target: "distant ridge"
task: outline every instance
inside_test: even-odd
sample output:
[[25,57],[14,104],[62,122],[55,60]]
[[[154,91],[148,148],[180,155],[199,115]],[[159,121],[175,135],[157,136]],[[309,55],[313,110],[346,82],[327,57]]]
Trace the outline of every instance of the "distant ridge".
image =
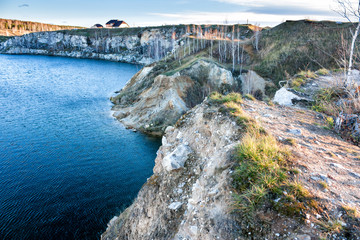
[[27,21],[4,19],[0,18],[0,36],[18,36],[26,34],[33,32],[50,31],[54,31],[68,29],[84,29],[85,27],[74,26],[56,25],[43,23]]

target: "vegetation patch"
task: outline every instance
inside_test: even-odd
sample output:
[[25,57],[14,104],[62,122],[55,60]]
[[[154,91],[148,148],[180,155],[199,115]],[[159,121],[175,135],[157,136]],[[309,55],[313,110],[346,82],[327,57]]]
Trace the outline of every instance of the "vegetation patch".
[[251,94],[245,94],[244,97],[245,98],[252,101],[255,101],[257,99]]
[[333,233],[340,233],[343,229],[343,225],[344,223],[339,219],[327,219],[329,220],[319,221],[318,224],[324,232],[332,234]]
[[335,101],[339,100],[341,95],[343,95],[340,91],[340,89],[334,88],[324,88],[319,91],[314,97],[315,100],[313,106],[312,105],[312,110],[319,112],[324,113],[330,116],[338,116],[338,113],[342,111],[341,110],[340,106]]
[[224,104],[222,103],[227,103],[232,102],[236,104],[239,104],[243,102],[242,97],[240,93],[230,93],[226,95],[223,95],[217,92],[214,92],[210,94],[209,99],[210,97],[210,102]]
[[230,114],[231,117],[233,117],[236,123],[245,130],[253,128],[258,129],[259,132],[265,132],[263,128],[257,125],[256,121],[245,114],[240,104],[244,101],[240,93],[230,93],[226,95],[223,95],[216,92],[214,92],[209,96],[210,100],[210,103],[215,104],[222,104],[218,110],[225,114]]
[[325,190],[326,190],[330,187],[329,186],[325,181],[320,181],[319,183],[321,187]]
[[302,78],[309,78],[314,79],[318,77],[319,76],[315,73],[309,70],[306,71],[302,70],[304,71],[300,71],[296,76]]
[[[273,210],[284,215],[304,220],[307,213],[319,214],[323,211],[319,204],[304,186],[299,182],[295,180],[298,171],[291,169],[292,161],[292,155],[290,150],[276,140],[276,138],[269,134],[254,120],[247,116],[241,107],[241,95],[234,93],[225,96],[218,93],[212,93],[210,96],[210,102],[218,104],[222,104],[221,111],[226,112],[240,120],[245,129],[241,144],[235,150],[234,157],[237,162],[234,168],[233,180],[234,192],[234,210],[242,226],[253,226],[246,229],[247,233],[253,229],[255,234],[259,219],[256,218],[257,214],[269,210]],[[291,139],[288,140],[289,145],[297,144]]]
[[326,127],[330,129],[333,129],[334,127],[334,118],[332,117],[326,117],[325,121],[327,125]]
[[355,207],[353,207],[349,205],[342,205],[342,210],[346,212],[346,213],[349,217],[354,219],[359,218],[360,218],[360,214]]
[[289,145],[294,146],[296,145],[296,140],[292,138],[288,138],[283,141],[284,143]]
[[316,71],[317,76],[318,75],[321,76],[325,76],[330,74],[329,70],[326,69],[326,68],[322,68]]
[[[299,21],[288,21],[268,30],[262,30],[259,42],[259,50],[253,62],[254,68],[261,76],[273,79],[276,82],[285,79],[286,73],[293,75],[297,73],[300,69],[307,69],[314,71],[324,68],[330,69],[343,67],[339,59],[343,59],[342,53],[345,46],[350,43],[352,37],[349,30],[354,26],[350,23],[337,24],[336,22],[324,21],[310,21],[303,20]],[[355,51],[358,53],[358,49]]]
[[240,214],[250,219],[264,206],[269,207],[285,215],[292,217],[298,217],[305,220],[306,213],[311,212],[318,214],[322,212],[322,210],[307,189],[304,188],[301,183],[294,181],[294,177],[289,166],[291,162],[291,155],[290,151],[278,143],[274,137],[252,127],[245,135],[242,142],[236,152],[236,158],[239,164],[234,173],[234,186],[236,190],[235,199],[235,205]]
[[299,90],[299,87],[302,86],[307,83],[310,79],[314,79],[318,77],[319,76],[315,73],[309,70],[305,71],[301,71],[294,76],[295,77],[291,79],[290,83],[291,87],[297,90]]
[[[334,232],[338,233],[338,231],[342,231],[340,233],[344,238],[342,239],[360,239],[360,214],[358,210],[353,206],[349,205],[342,205],[340,210],[341,210],[343,214],[342,215],[340,219],[335,219],[335,221],[331,219],[329,219],[327,225],[324,225],[331,231],[336,231]],[[327,226],[330,225],[330,228]]]
[[274,188],[276,188],[282,184],[286,179],[286,175],[282,168],[280,163],[287,159],[288,153],[279,148],[275,138],[269,135],[261,133],[256,129],[252,129],[243,137],[241,145],[237,147],[236,155],[239,165],[235,170],[234,177],[234,183],[238,193],[235,195],[236,203],[236,208],[243,212],[250,213],[254,212],[257,208],[259,204],[263,202],[271,190],[279,190]]

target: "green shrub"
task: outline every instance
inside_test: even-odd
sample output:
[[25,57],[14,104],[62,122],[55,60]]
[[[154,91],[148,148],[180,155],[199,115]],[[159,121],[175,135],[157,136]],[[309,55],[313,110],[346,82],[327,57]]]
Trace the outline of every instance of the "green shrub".
[[244,97],[245,98],[252,101],[255,101],[257,99],[251,94],[245,94]]
[[299,89],[299,87],[305,84],[309,79],[313,79],[317,77],[318,77],[317,74],[309,70],[305,71],[301,71],[294,76],[295,77],[291,79],[290,83],[291,87],[295,89],[295,88]]
[[334,121],[333,117],[328,117],[325,119],[327,126],[331,129],[335,128],[334,127]]
[[292,79],[291,81],[291,85],[294,89],[294,87],[299,87],[305,83],[306,83],[306,79],[299,77]]
[[324,181],[320,181],[319,183],[322,188],[324,189],[328,189],[329,187],[329,185]]
[[212,92],[209,97],[211,101],[211,102],[220,103],[220,104],[229,102],[242,103],[242,97],[240,93],[237,93],[233,92],[226,95],[223,95],[217,92]]
[[342,205],[342,208],[350,218],[357,219],[355,218],[360,218],[360,214],[355,207],[354,207],[347,205]]
[[303,78],[309,78],[314,79],[318,77],[316,73],[309,70],[305,71],[300,71],[296,76]]
[[315,101],[312,107],[312,110],[319,112],[321,112],[331,116],[337,116],[340,111],[341,111],[339,106],[334,102],[338,99],[339,99],[339,94],[338,89],[332,88],[324,88],[319,91],[314,97]]
[[316,71],[316,74],[322,76],[329,75],[330,73],[328,72],[330,71],[324,68],[321,68],[323,69],[318,69],[320,70]]
[[343,226],[341,220],[339,219],[329,219],[326,221],[327,220],[322,221],[318,221],[317,223],[323,231],[330,233],[339,233],[343,230]]

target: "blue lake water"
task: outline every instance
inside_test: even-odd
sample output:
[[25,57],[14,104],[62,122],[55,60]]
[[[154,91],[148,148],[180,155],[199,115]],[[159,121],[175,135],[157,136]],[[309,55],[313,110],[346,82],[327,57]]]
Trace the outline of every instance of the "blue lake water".
[[156,152],[160,144],[160,140],[127,130],[111,116],[109,98],[115,90],[121,89],[130,78],[138,71],[140,66],[103,61],[40,56],[18,56],[0,55],[0,239],[97,239],[106,228],[107,222],[131,203],[141,187],[152,173]]

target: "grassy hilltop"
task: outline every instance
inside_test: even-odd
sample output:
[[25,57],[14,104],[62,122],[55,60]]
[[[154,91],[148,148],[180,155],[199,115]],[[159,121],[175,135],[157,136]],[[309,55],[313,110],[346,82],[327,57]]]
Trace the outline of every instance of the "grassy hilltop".
[[[25,34],[32,33],[30,32],[50,31],[54,31],[66,29],[83,28],[85,27],[73,26],[57,25],[41,23],[37,22],[25,21],[17,20],[5,19],[1,19],[0,17],[0,37],[3,36],[19,36]],[[0,40],[1,42],[1,37]]]

